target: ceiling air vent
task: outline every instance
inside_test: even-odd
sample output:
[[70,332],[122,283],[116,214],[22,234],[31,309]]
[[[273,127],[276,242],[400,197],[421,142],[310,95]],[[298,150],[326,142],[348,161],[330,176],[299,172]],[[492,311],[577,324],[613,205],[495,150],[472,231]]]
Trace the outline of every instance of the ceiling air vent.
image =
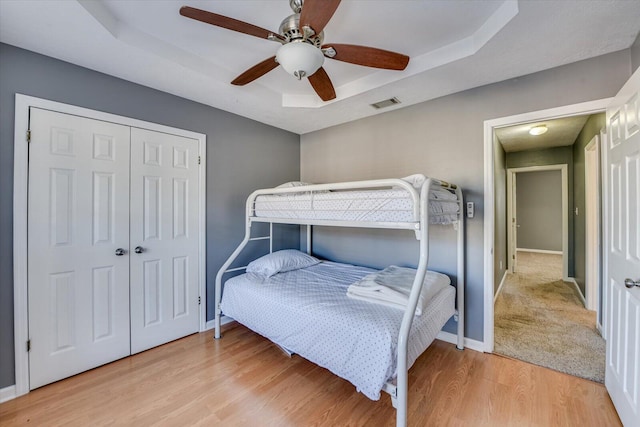
[[371,104],[371,106],[377,109],[381,109],[386,108],[393,105],[401,103],[402,102],[395,97],[394,97],[392,98],[375,103]]

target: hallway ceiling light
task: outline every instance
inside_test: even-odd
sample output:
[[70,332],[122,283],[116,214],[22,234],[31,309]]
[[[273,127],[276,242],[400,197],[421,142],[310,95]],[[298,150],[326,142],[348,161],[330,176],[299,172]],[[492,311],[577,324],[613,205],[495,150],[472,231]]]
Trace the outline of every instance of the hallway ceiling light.
[[546,125],[540,125],[538,126],[533,127],[529,130],[529,134],[537,136],[545,133],[549,130],[548,129]]

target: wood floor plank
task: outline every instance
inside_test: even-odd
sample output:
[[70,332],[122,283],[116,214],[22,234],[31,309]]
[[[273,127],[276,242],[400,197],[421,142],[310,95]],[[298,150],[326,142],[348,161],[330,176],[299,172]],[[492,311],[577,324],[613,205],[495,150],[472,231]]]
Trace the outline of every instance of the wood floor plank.
[[[0,404],[0,426],[96,426],[119,425],[153,426],[394,426],[395,410],[385,392],[379,401],[372,401],[356,391],[350,383],[298,356],[287,357],[269,341],[240,325],[231,324],[226,327],[222,340],[213,340],[211,332],[193,335],[41,388],[19,398]],[[558,425],[581,426],[620,426],[619,421],[605,388],[600,384],[503,357],[468,350],[458,351],[453,344],[436,341],[416,362],[409,374],[409,426],[543,426]]]

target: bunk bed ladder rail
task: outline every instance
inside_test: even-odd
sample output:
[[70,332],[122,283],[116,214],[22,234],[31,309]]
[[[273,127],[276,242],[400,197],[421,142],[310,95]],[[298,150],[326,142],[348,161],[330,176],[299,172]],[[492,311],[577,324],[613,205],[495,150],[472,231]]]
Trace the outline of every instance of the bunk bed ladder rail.
[[231,255],[217,272],[215,282],[215,299],[214,338],[221,339],[221,310],[222,280],[223,275],[229,273],[237,271],[246,270],[247,266],[243,266],[234,268],[229,268],[235,260],[244,249],[248,243],[254,241],[269,240],[269,253],[273,253],[273,223],[269,223],[269,236],[251,237],[252,223],[250,218],[253,208],[253,204],[252,200],[256,198],[250,196],[246,205],[246,211],[245,234],[242,241]]
[[420,251],[418,267],[407,306],[401,323],[398,341],[397,372],[396,384],[387,383],[383,390],[391,395],[392,403],[396,410],[396,427],[406,427],[407,423],[408,389],[408,365],[407,361],[408,341],[416,307],[423,285],[427,269],[429,250],[428,242],[429,212],[429,198],[431,186],[438,185],[455,190],[460,207],[459,214],[459,223],[457,229],[458,250],[456,291],[458,308],[456,312],[458,323],[458,330],[457,349],[463,349],[464,329],[464,250],[462,246],[464,235],[464,223],[462,219],[463,205],[462,194],[460,188],[428,177],[421,189],[420,198],[420,229],[415,232],[419,241]]

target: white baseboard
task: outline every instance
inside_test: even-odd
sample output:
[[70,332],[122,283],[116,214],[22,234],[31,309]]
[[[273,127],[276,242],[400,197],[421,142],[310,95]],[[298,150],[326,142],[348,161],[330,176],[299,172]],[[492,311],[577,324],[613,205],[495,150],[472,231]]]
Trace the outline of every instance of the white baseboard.
[[603,327],[597,320],[596,323],[596,327],[602,338],[603,337],[606,341],[606,338],[603,333]]
[[17,397],[16,394],[16,389],[15,385],[13,385],[0,389],[0,403],[2,403],[13,399]]
[[518,248],[516,248],[516,251],[525,252],[539,253],[546,254],[552,254],[561,255],[564,253],[561,251],[544,250],[538,249]]
[[[484,342],[479,341],[464,337],[464,344],[465,348],[466,348],[480,352],[484,352],[485,345]],[[440,331],[436,337],[436,339],[453,344],[457,344],[457,335],[455,334],[444,331]]]
[[[210,320],[206,322],[205,331],[209,330],[214,329],[215,325],[215,320]],[[221,325],[225,325],[235,320],[231,318],[223,315],[221,318]]]
[[586,301],[584,296],[581,291],[579,286],[576,281],[575,278],[571,277],[566,277],[568,278],[563,278],[563,281],[569,283],[573,284],[578,294],[583,305],[584,306],[586,307]]
[[504,273],[498,288],[494,296],[494,305],[503,287],[506,280],[507,275],[509,271],[507,268]]

